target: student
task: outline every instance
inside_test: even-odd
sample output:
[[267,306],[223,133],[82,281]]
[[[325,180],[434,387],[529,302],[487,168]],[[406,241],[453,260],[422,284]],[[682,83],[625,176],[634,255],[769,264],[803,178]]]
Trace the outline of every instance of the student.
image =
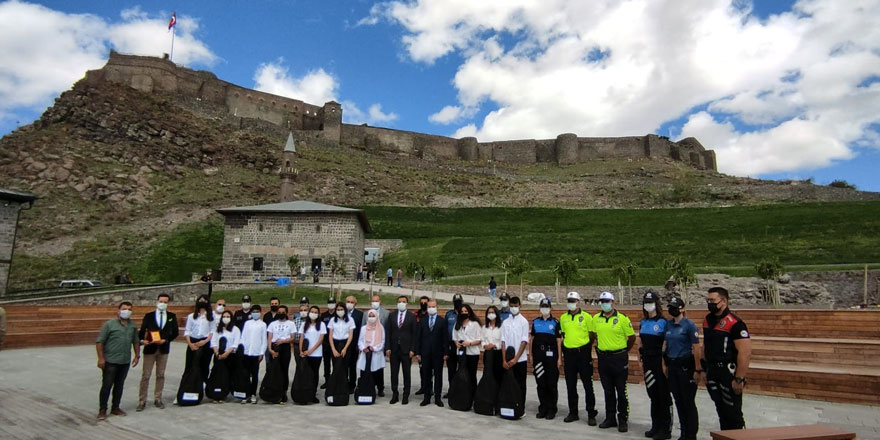
[[188,315],[185,326],[184,338],[187,343],[184,371],[188,371],[192,363],[195,362],[196,357],[200,352],[199,364],[202,375],[202,383],[206,380],[209,374],[211,356],[207,352],[210,341],[213,334],[214,324],[214,317],[206,297],[200,297],[196,304],[194,312]]
[[533,320],[531,329],[530,350],[534,367],[534,374],[538,392],[539,404],[537,418],[554,419],[557,411],[559,370],[562,366],[561,351],[561,337],[559,321],[551,315],[551,302],[549,298],[545,298],[540,301],[539,310],[541,315]]
[[333,358],[343,358],[343,369],[348,370],[348,365],[346,361],[352,357],[349,354],[353,348],[352,348],[355,323],[353,319],[348,316],[344,303],[339,303],[334,306],[335,314],[329,321],[327,325],[328,332],[331,343],[330,347]]
[[500,297],[500,303],[499,316],[503,322],[510,318],[512,314],[510,310],[510,297],[507,293],[503,293]]
[[[270,323],[267,328],[267,333],[268,351],[273,360],[281,362],[281,368],[285,383],[289,383],[289,368],[291,357],[291,344],[293,340],[295,330],[292,322],[288,318],[288,308],[284,305],[279,305],[275,320]],[[284,392],[280,404],[282,405],[286,403],[288,399],[288,393]]]
[[[353,296],[347,296],[345,299],[345,307],[348,318],[352,320],[354,327],[352,338],[352,345],[355,345],[359,339],[360,331],[364,321],[364,313],[356,309],[357,299]],[[357,352],[354,350],[348,350],[345,362],[348,367],[348,379],[349,391],[353,392],[356,386],[357,376],[357,372],[355,366],[357,358]]]
[[[103,324],[96,342],[97,362],[97,367],[102,370],[102,384],[99,396],[99,412],[97,416],[98,420],[105,420],[107,416],[107,404],[112,389],[113,396],[111,414],[122,416],[127,415],[120,407],[124,384],[129,368],[129,361],[132,368],[138,365],[140,358],[140,350],[136,325],[130,320],[132,305],[129,301],[124,301],[118,306],[117,317],[107,321]],[[131,361],[132,348],[134,352],[134,360]]]
[[[323,338],[323,370],[324,382],[320,387],[320,389],[325,389],[330,376],[333,353],[331,348],[332,342],[330,336]],[[329,333],[329,322],[335,315],[336,302],[334,297],[330,296],[327,301],[327,310],[321,315],[321,319],[325,326],[325,328]]]
[[[241,336],[241,331],[234,324],[231,311],[224,310],[214,331],[210,345],[214,354],[215,362],[223,362],[230,373],[236,368],[233,356],[240,342]],[[219,349],[221,338],[226,338],[225,350],[221,353]],[[219,399],[216,403],[223,403]]]
[[654,292],[648,291],[643,296],[642,304],[643,308],[643,318],[640,322],[639,339],[640,344],[639,351],[647,394],[650,400],[651,429],[644,436],[656,440],[665,440],[671,438],[671,421],[672,402],[666,376],[663,369],[662,354],[666,330],[667,322],[663,316],[663,312],[659,297]]
[[267,335],[267,327],[261,318],[261,306],[257,304],[251,307],[251,313],[250,320],[244,323],[240,338],[240,342],[242,346],[243,354],[242,361],[250,379],[250,385],[247,391],[246,399],[241,402],[242,404],[249,403],[257,404],[257,388],[259,377],[260,364],[268,347]]
[[[444,317],[448,325],[448,334],[449,346],[447,350],[447,358],[446,362],[447,370],[447,382],[451,383],[452,379],[455,375],[457,371],[459,359],[458,358],[458,350],[452,335],[457,322],[457,315],[463,304],[463,297],[459,294],[455,294],[453,297],[453,307],[447,311]],[[446,393],[441,397],[447,398]]]
[[493,306],[489,306],[486,310],[486,325],[482,328],[481,343],[481,350],[485,352],[490,350],[494,351],[493,361],[493,365],[487,366],[484,370],[484,375],[487,370],[495,375],[496,383],[500,383],[502,379],[502,372],[501,339],[501,328],[502,322],[499,316],[497,307]]
[[[320,316],[320,310],[318,306],[311,306],[308,311],[308,315],[299,328],[298,332],[301,336],[299,340],[299,356],[308,362],[314,377],[314,383],[317,384],[319,375],[319,371],[323,355],[323,342],[326,337],[327,331],[326,327]],[[310,403],[320,403],[319,399],[314,395]]]
[[456,350],[463,350],[465,358],[465,365],[471,378],[471,385],[473,390],[476,390],[477,380],[476,375],[480,354],[480,348],[482,340],[482,333],[480,321],[473,311],[470,305],[462,305],[459,310],[452,334],[452,339]]
[[[377,377],[384,376],[385,358],[383,354],[385,343],[385,333],[384,328],[380,323],[378,310],[371,309],[366,312],[366,322],[360,332],[358,343],[359,355],[356,366],[361,375],[365,374],[369,371],[374,377],[374,387],[379,383]],[[366,365],[366,353],[372,353],[370,365]]]
[[[509,308],[511,317],[503,321],[501,327],[501,352],[504,358],[502,365],[504,369],[512,369],[521,390],[523,404],[525,403],[526,397],[526,379],[528,354],[527,347],[529,343],[529,324],[526,318],[521,315],[520,310],[520,298],[515,296],[509,299]],[[511,358],[507,358],[507,347],[512,347],[516,354]]]
[[308,297],[302,297],[299,304],[298,312],[294,314],[291,318],[294,330],[293,349],[293,358],[298,363],[301,357],[299,355],[299,343],[301,336],[298,329],[302,328],[302,323],[307,319],[309,306],[310,306]]

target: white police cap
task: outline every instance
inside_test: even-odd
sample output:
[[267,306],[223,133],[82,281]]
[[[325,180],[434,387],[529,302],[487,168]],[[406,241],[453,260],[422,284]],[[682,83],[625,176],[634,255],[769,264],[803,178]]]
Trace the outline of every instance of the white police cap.
[[579,300],[581,299],[579,294],[576,292],[572,291],[567,294],[567,300],[572,300],[572,299],[580,301]]
[[613,301],[615,300],[614,296],[611,292],[605,291],[600,293],[599,299],[600,301],[605,300],[609,300]]

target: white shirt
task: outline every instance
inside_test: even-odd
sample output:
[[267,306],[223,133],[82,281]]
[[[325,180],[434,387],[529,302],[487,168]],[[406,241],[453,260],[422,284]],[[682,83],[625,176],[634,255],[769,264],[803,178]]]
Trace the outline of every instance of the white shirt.
[[[313,347],[321,335],[326,335],[327,331],[326,326],[319,320],[317,325],[311,325],[304,335],[305,339],[303,343],[303,351],[307,351]],[[309,357],[316,358],[321,358],[323,354],[322,348],[322,344],[319,344],[315,350]],[[302,334],[305,326],[305,321],[299,326],[298,333]]]
[[272,338],[271,342],[275,343],[280,340],[287,339],[291,339],[296,330],[292,321],[288,319],[283,321],[279,320],[273,321],[267,328],[267,332],[272,333]]
[[485,350],[486,345],[490,344],[494,344],[494,350],[501,350],[501,327],[491,327],[485,326],[482,330],[482,340],[481,349]]
[[[374,345],[370,347],[372,352],[371,361],[369,371],[375,371],[385,367],[385,357],[381,350],[385,345],[385,339],[384,330],[381,325],[379,325],[380,329],[376,331],[381,333],[381,340],[377,342],[374,342]],[[366,347],[366,325],[363,325],[360,332],[358,344],[359,356],[356,364],[356,368],[361,371],[367,371],[366,360],[366,356],[363,351]],[[378,352],[376,349],[378,346]]]
[[267,349],[268,344],[266,335],[267,331],[267,325],[260,319],[254,320],[249,318],[244,325],[240,337],[240,342],[244,348],[244,355],[254,357],[264,355]]
[[[452,338],[455,342],[464,340],[467,344],[474,341],[480,341],[482,336],[482,330],[480,325],[476,322],[469,320],[467,325],[458,330],[453,330]],[[480,355],[480,344],[465,347],[465,355]]]
[[332,336],[333,340],[347,340],[349,336],[349,331],[353,331],[355,328],[354,320],[350,317],[346,321],[335,315],[327,322],[328,332],[332,331]]
[[192,339],[203,339],[211,336],[214,323],[214,321],[209,321],[206,316],[200,316],[194,317],[193,312],[187,316],[185,328],[184,337],[189,337]]
[[221,337],[227,337],[226,350],[236,350],[241,341],[241,331],[234,324],[231,331],[224,329],[220,332],[214,330],[210,345],[213,348],[219,348],[220,340]]
[[[501,340],[505,347],[511,347],[518,352],[521,344],[524,343],[528,344],[530,328],[529,322],[520,314],[512,316],[503,322],[501,328]],[[526,362],[528,357],[528,350],[523,350],[523,353],[518,360],[518,362]]]

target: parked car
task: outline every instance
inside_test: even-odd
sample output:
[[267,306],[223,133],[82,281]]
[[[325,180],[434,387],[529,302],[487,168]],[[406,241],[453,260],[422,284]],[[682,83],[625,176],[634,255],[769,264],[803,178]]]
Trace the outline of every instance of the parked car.
[[101,287],[102,283],[96,280],[84,280],[63,280],[59,283],[59,287],[64,288],[80,288],[97,287]]

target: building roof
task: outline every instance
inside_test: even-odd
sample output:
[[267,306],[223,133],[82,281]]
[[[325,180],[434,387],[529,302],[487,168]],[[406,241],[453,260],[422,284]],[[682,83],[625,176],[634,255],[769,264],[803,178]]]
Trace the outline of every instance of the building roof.
[[366,233],[372,232],[370,225],[363,210],[336,206],[303,200],[261,205],[217,209],[217,212],[223,215],[248,214],[251,213],[328,213],[351,214],[356,214],[363,228]]
[[296,149],[294,139],[292,135],[292,132],[289,132],[289,136],[288,137],[284,148],[284,152],[296,152]]
[[38,197],[30,193],[9,189],[0,188],[0,200],[8,200],[25,203],[32,203]]

